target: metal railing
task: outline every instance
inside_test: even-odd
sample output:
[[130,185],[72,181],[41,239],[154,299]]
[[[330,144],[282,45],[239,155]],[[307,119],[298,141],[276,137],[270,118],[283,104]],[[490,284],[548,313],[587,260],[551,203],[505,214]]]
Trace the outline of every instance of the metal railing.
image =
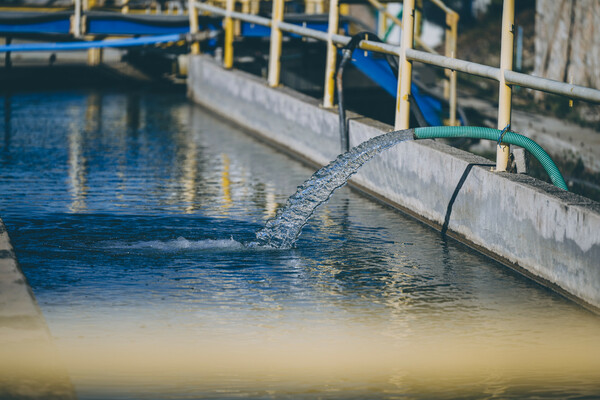
[[[505,0],[503,6],[502,29],[501,62],[498,68],[414,49],[413,40],[415,17],[415,0],[404,0],[402,44],[398,46],[366,40],[361,41],[357,47],[367,50],[400,56],[400,63],[395,122],[395,129],[407,129],[409,125],[412,71],[412,62],[416,61],[454,71],[495,80],[499,83],[498,128],[503,129],[511,123],[511,85],[515,85],[600,104],[600,90],[580,86],[512,71],[514,12],[514,0]],[[334,78],[337,51],[335,45],[345,45],[350,41],[350,37],[338,34],[339,13],[337,0],[330,0],[329,27],[327,33],[283,21],[283,0],[273,0],[273,16],[269,18],[234,11],[234,0],[228,0],[226,9],[189,0],[190,18],[197,18],[198,11],[223,16],[225,21],[224,67],[230,69],[233,65],[233,19],[239,20],[255,24],[271,27],[271,43],[269,61],[268,82],[271,87],[279,86],[281,45],[282,31],[327,42],[327,58],[323,102],[323,107],[333,107]],[[496,171],[506,171],[508,163],[508,146],[500,143],[497,149]]]
[[[447,6],[440,0],[428,0],[440,9],[446,16],[445,20],[446,24],[445,35],[444,39],[445,45],[445,57],[455,58],[457,55],[457,38],[459,14]],[[446,69],[445,74],[447,79],[444,82],[444,96],[449,102],[449,113],[448,124],[452,126],[457,124],[456,116],[457,104],[457,79],[456,72],[450,69]],[[402,30],[402,21],[396,16],[390,13],[385,5],[378,0],[367,0],[384,18],[390,20]],[[418,33],[414,38],[415,43],[420,46],[423,50],[433,54],[439,54],[437,51],[429,46],[422,40]],[[420,11],[415,14],[416,31],[420,31],[419,27],[421,22]]]

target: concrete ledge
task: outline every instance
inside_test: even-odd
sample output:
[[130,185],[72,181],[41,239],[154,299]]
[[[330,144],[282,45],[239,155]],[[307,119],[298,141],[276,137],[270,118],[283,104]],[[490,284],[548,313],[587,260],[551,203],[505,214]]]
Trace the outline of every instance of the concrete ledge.
[[1,219],[0,221],[0,340],[4,345],[9,341],[40,341],[50,339],[50,334],[33,294],[26,280],[19,267],[7,231]]
[[18,264],[7,232],[0,218],[0,399],[76,399],[74,391],[65,369],[60,363],[58,355],[48,328],[33,294]]
[[[600,312],[600,204],[526,176],[490,172],[490,162],[484,158],[429,140],[402,143],[369,162],[352,179],[352,184],[402,209],[445,232],[484,252],[593,310]],[[265,138],[304,158],[323,165],[339,154],[338,119],[336,111],[321,108],[316,100],[284,88],[271,88],[260,78],[238,71],[226,71],[207,56],[195,56],[190,59],[188,93],[194,101],[259,134]],[[390,126],[350,114],[350,144],[354,146],[370,138],[392,130]]]

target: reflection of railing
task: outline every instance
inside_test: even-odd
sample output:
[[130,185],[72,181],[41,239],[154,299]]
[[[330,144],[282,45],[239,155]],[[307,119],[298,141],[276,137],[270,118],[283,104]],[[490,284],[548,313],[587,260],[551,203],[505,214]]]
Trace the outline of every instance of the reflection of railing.
[[82,24],[83,26],[82,17],[82,0],[74,0],[74,13],[71,25],[71,29],[74,37],[79,38],[82,36]]
[[[404,0],[404,9],[402,23],[404,27],[401,46],[397,46],[364,40],[359,45],[360,49],[398,55],[400,60],[399,82],[395,122],[395,129],[405,129],[409,127],[409,119],[412,72],[412,62],[416,61],[435,66],[476,76],[492,79],[499,82],[498,128],[502,129],[510,124],[511,110],[511,84],[557,94],[570,98],[600,103],[600,90],[555,81],[512,71],[514,8],[514,0],[505,0],[503,6],[501,60],[500,68],[493,67],[413,49],[413,37],[415,21],[415,0]],[[271,27],[271,43],[269,60],[268,82],[270,86],[278,86],[279,78],[282,32],[287,32],[327,42],[328,48],[323,106],[333,107],[334,73],[337,48],[333,44],[344,45],[350,41],[349,37],[338,34],[338,0],[330,0],[329,28],[327,32],[318,31],[283,21],[283,0],[273,0],[272,19],[234,11],[234,0],[228,0],[226,9],[190,0],[190,19],[197,18],[197,10],[223,16],[225,21],[224,67],[229,68],[233,66],[233,19]],[[497,150],[496,171],[505,171],[508,163],[508,146],[500,143]]]

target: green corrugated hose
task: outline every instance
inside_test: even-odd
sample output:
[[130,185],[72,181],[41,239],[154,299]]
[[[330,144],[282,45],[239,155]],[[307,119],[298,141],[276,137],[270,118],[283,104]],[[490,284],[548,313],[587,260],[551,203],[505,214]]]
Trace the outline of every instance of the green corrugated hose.
[[[495,129],[482,127],[462,126],[453,127],[445,126],[439,126],[437,127],[429,127],[415,128],[415,139],[422,139],[447,138],[461,138],[465,137],[477,139],[498,140],[503,131]],[[526,137],[511,131],[506,131],[501,138],[502,143],[517,145],[524,148],[528,151],[540,162],[555,186],[568,191],[567,186],[563,177],[559,170],[548,154],[536,143],[532,140]]]

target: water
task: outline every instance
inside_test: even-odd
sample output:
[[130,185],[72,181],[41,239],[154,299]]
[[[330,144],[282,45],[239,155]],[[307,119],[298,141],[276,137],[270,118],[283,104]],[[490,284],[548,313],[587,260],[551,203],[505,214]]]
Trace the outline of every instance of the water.
[[17,94],[2,98],[0,134],[0,213],[7,226],[22,267],[36,295],[74,387],[80,399],[299,398],[592,398],[600,396],[600,319],[564,299],[417,222],[342,187],[312,215],[293,249],[249,248],[245,246],[314,171],[286,158],[173,93],[75,92]]
[[296,192],[288,199],[284,208],[280,210],[275,218],[268,221],[264,228],[257,232],[258,243],[263,245],[286,249],[291,247],[297,239],[303,227],[319,205],[326,202],[333,195],[334,191],[346,184],[349,178],[365,163],[383,151],[403,141],[412,140],[414,136],[414,130],[395,131],[371,139],[342,154],[338,158],[316,172],[298,188]]

